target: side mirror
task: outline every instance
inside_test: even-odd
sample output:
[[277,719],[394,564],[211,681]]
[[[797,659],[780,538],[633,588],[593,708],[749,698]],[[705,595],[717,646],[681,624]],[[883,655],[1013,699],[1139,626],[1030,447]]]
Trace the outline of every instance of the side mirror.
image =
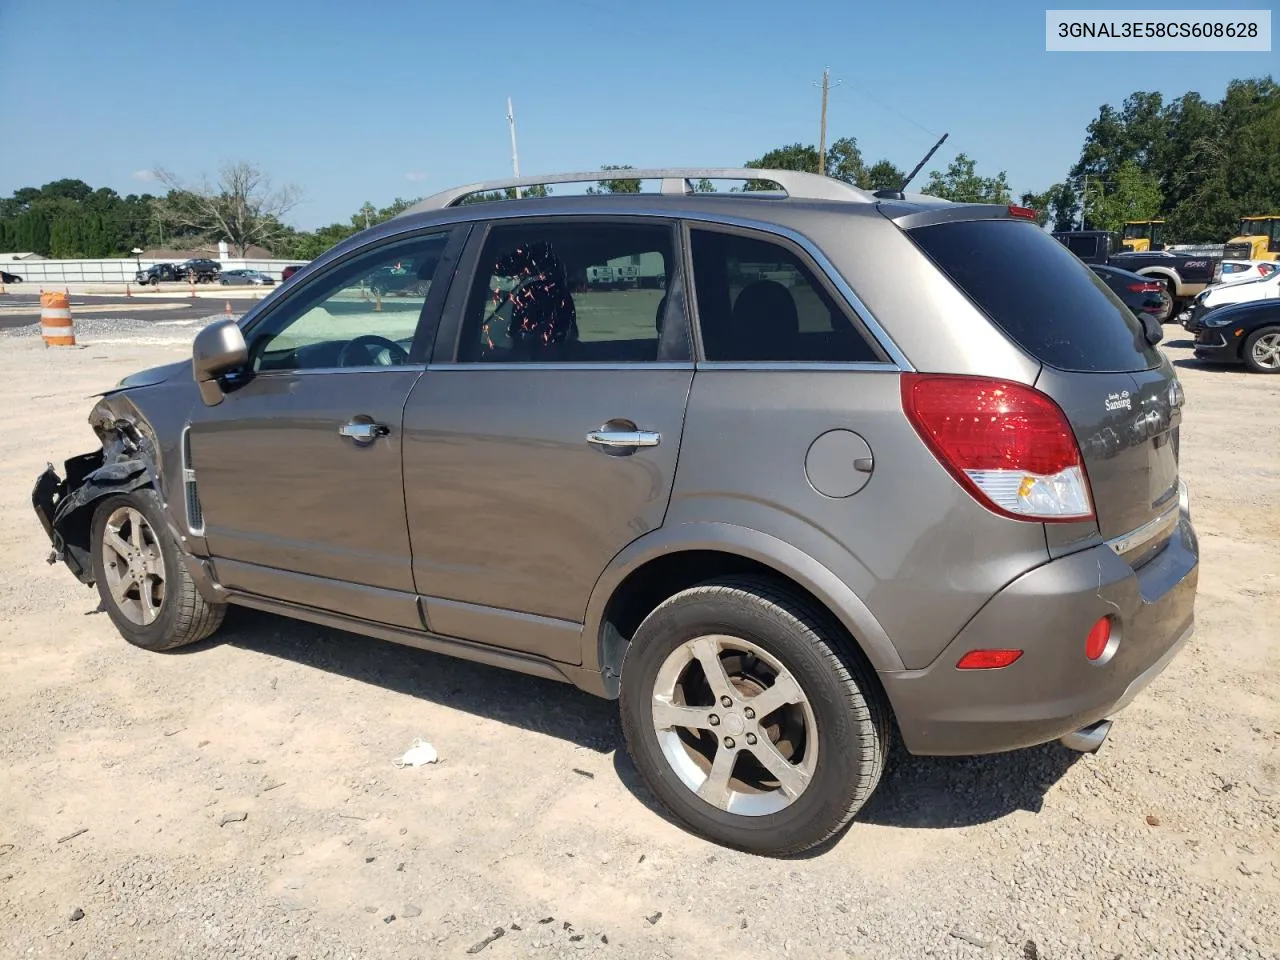
[[198,333],[193,342],[193,375],[205,404],[211,406],[219,404],[224,395],[218,379],[221,375],[244,365],[248,358],[248,348],[242,332],[234,320],[226,319],[210,324]]

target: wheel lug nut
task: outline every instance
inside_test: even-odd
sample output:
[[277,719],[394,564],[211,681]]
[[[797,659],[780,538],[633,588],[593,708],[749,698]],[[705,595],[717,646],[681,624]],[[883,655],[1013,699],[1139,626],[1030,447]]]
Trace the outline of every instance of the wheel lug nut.
[[746,741],[748,745],[756,745],[757,739],[755,735],[749,732],[746,736]]
[[726,708],[730,707],[732,704],[732,699],[726,695],[721,697],[721,705]]
[[744,709],[744,716],[748,719],[754,719],[756,714],[752,708],[748,707]]
[[709,723],[713,726],[719,725],[720,720],[718,715],[712,714],[709,717]]
[[729,749],[733,749],[735,746],[735,740],[731,737],[726,737],[724,740],[724,746]]

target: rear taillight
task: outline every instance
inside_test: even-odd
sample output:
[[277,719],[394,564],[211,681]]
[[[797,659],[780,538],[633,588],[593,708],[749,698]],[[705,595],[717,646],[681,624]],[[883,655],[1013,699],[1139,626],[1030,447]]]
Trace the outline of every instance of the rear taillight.
[[1011,518],[1047,522],[1075,521],[1094,517],[1090,494],[1079,447],[1065,414],[1048,396],[1025,385],[990,378],[906,373],[900,379],[904,412],[932,452],[966,490],[988,509]]
[[1163,291],[1163,286],[1159,284],[1150,282],[1134,282],[1127,285],[1127,289],[1132,292],[1141,293],[1154,293]]
[[1032,208],[1010,204],[1007,208],[1010,216],[1019,218],[1035,220],[1038,213]]

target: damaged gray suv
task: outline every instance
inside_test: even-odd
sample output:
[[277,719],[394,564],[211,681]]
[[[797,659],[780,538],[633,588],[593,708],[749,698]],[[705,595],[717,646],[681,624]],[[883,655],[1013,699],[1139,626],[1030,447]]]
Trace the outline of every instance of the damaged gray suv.
[[[569,683],[619,703],[627,747],[649,787],[674,816],[700,835],[740,849],[781,856],[823,843],[849,822],[878,784],[892,737],[917,755],[992,753],[1058,740],[1079,751],[1098,748],[1115,713],[1164,668],[1192,632],[1199,552],[1177,463],[1183,394],[1173,369],[1120,300],[1020,207],[957,204],[899,192],[869,193],[818,175],[768,170],[658,170],[629,173],[652,192],[519,197],[521,186],[594,182],[597,172],[453,188],[330,249],[245,313],[202,329],[190,360],[136,374],[103,395],[90,416],[102,446],[38,477],[32,500],[60,561],[97,592],[120,634],[142,649],[167,650],[212,635],[233,603]],[[746,191],[694,192],[701,179],[747,181]]]

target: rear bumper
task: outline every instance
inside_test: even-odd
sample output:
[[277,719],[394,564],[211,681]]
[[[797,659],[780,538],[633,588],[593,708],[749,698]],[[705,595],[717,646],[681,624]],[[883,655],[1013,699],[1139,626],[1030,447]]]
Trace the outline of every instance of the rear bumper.
[[[1162,671],[1192,635],[1198,570],[1198,543],[1188,515],[1182,512],[1168,545],[1136,571],[1105,544],[1053,561],[1023,575],[994,596],[929,667],[919,670],[886,672],[879,675],[893,708],[908,751],[924,755],[962,755],[1001,752],[1059,739],[1109,716],[1125,706]],[[989,670],[956,670],[955,665],[968,650],[1017,647],[1024,654],[1007,668]],[[1108,614],[1114,618],[1114,649],[1095,664],[1084,656],[1085,638],[1096,620]]]

